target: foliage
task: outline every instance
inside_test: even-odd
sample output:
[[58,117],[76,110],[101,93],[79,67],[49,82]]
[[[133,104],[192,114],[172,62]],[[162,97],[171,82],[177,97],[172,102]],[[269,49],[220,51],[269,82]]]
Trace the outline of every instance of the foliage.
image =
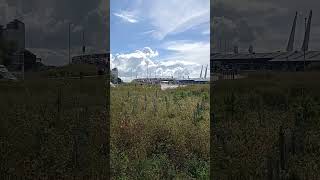
[[39,79],[27,79],[23,82],[0,82],[0,97],[1,101],[0,106],[0,173],[8,173],[18,175],[24,177],[28,175],[80,175],[105,174],[107,166],[108,160],[101,150],[102,144],[106,144],[107,133],[102,135],[106,122],[105,113],[105,98],[104,79],[62,80],[52,80],[37,78]]
[[214,134],[211,140],[213,148],[212,159],[214,172],[212,176],[218,179],[227,179],[231,177],[243,177],[243,179],[262,179],[266,177],[277,178],[281,177],[285,178],[295,176],[295,178],[302,179],[308,177],[317,177],[320,171],[319,167],[320,148],[319,144],[320,90],[320,73],[316,72],[296,73],[262,73],[250,74],[247,79],[221,81],[215,82],[214,88],[212,92],[212,102],[215,118],[211,120]]
[[171,90],[161,91],[159,86],[152,85],[122,85],[111,89],[111,157],[112,175],[113,179],[209,179],[209,92],[208,85],[189,86]]
[[44,78],[48,78],[48,77],[52,78],[71,77],[90,76],[94,76],[98,75],[98,73],[96,65],[84,64],[72,64],[61,67],[57,67],[51,68],[50,69],[35,73],[29,73],[28,75],[33,78],[41,77]]

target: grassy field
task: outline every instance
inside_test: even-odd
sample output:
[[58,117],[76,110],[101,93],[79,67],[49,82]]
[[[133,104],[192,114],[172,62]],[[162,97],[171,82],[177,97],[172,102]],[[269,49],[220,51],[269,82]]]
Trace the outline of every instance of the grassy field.
[[270,73],[250,74],[247,79],[219,81],[215,83],[211,93],[214,117],[211,121],[214,135],[211,141],[212,149],[211,158],[213,172],[212,176],[218,179],[224,179],[240,177],[243,179],[269,179],[290,178],[301,179],[305,178],[314,179],[319,179],[320,169],[320,86],[320,72],[309,72],[305,73]]
[[182,179],[209,179],[209,142],[210,138],[209,127],[209,85],[190,86],[172,90],[161,91],[159,86],[124,85],[111,89],[111,171],[113,179]]
[[99,77],[101,78],[76,80],[51,80],[40,78],[36,78],[28,79],[24,82],[0,82],[0,176],[2,173],[19,175],[23,177],[35,175],[49,175],[53,176],[64,175],[79,175],[106,174],[108,165],[107,151],[105,151],[108,134],[107,132],[103,133],[107,124],[105,110],[105,77]]
[[42,77],[43,78],[52,78],[71,77],[79,77],[80,75],[85,76],[90,76],[97,75],[97,69],[96,65],[92,64],[70,64],[72,65],[67,65],[65,66],[52,68],[48,70],[44,70],[36,72],[26,72],[26,77],[30,79]]
[[[216,81],[210,98],[208,85],[189,86],[177,89],[162,91],[157,86],[123,85],[111,89],[111,171],[113,179],[209,179],[210,161],[213,172],[212,176],[221,179],[240,177],[244,179],[276,179],[288,177],[316,179],[320,171],[320,92],[320,73],[315,72],[307,73],[269,73],[249,74],[247,79]],[[0,82],[0,173],[17,174],[23,176],[35,174],[66,175],[77,175],[107,174],[109,161],[107,147],[108,136],[106,119],[105,78],[64,80],[51,80],[36,78],[22,82]],[[211,121],[212,131],[214,135],[211,139],[211,158],[209,152],[210,131],[209,112],[209,101],[211,97],[214,117]]]

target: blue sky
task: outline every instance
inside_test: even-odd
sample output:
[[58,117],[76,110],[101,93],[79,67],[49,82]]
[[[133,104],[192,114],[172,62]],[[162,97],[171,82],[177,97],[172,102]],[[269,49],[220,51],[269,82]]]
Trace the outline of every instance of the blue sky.
[[[210,38],[210,0],[142,0],[111,0],[110,21],[111,35],[111,59],[112,67],[117,67],[119,70],[119,75],[125,80],[129,80],[138,76],[143,77],[151,76],[198,77],[200,73],[201,66],[209,64]],[[148,69],[150,74],[146,74]]]

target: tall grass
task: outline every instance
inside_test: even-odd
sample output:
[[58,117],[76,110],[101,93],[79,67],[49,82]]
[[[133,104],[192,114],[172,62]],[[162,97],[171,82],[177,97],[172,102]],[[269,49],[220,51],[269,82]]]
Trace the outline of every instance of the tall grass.
[[103,125],[106,124],[105,109],[105,83],[105,79],[61,80],[50,80],[38,78],[21,82],[0,82],[0,146],[0,174],[11,174],[23,177],[39,177],[39,175],[59,175],[63,176],[105,174],[108,161],[105,157],[100,145],[106,142],[106,135],[101,134]]
[[209,89],[208,85],[200,86],[190,86],[172,90],[161,91],[159,86],[124,85],[111,89],[111,170],[113,179],[189,179],[193,178],[198,179],[209,179]]
[[219,179],[227,179],[231,177],[242,177],[242,179],[280,179],[296,178],[301,179],[309,177],[315,179],[319,178],[319,165],[320,150],[319,146],[320,134],[319,122],[320,112],[320,73],[316,72],[311,72],[307,73],[266,73],[250,74],[248,78],[234,81],[218,81],[212,90],[213,102],[212,102],[215,118],[211,123],[214,123],[214,136],[211,140],[214,147],[211,155],[211,159],[214,171],[212,176]]

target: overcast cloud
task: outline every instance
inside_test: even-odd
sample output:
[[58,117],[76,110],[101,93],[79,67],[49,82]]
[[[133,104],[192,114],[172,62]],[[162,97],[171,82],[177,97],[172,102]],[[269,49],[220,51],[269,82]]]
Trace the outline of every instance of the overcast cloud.
[[280,0],[240,0],[236,1],[232,0],[215,0],[211,7],[213,17],[211,19],[211,26],[213,30],[211,34],[214,41],[212,48],[216,50],[220,48],[224,49],[227,40],[227,48],[232,49],[233,45],[238,45],[241,51],[247,51],[251,43],[254,47],[255,51],[258,52],[285,50],[287,45],[294,17],[296,10],[299,13],[297,25],[295,42],[294,47],[297,51],[301,49],[304,33],[304,18],[308,16],[310,9],[313,9],[313,14],[312,25],[309,48],[311,50],[320,50],[320,10],[318,10],[320,6],[320,1],[316,0]]
[[16,18],[23,21],[26,26],[26,48],[29,49],[43,59],[44,64],[57,65],[67,64],[68,60],[67,58],[68,50],[68,24],[72,22],[71,44],[72,42],[72,55],[76,55],[81,52],[82,40],[82,33],[84,30],[85,34],[86,44],[88,52],[97,53],[106,52],[109,45],[109,32],[108,28],[109,18],[109,13],[106,0],[92,0],[88,1],[70,0],[63,1],[49,0],[0,0],[0,24],[4,25]]
[[[109,38],[108,24],[109,14],[106,0],[100,0],[83,1],[73,0],[61,1],[51,0],[2,0],[0,3],[0,24],[4,25],[15,18],[25,21],[26,27],[26,47],[42,58],[46,64],[50,64],[59,65],[67,63],[68,31],[68,23],[73,22],[72,33],[72,55],[80,54],[81,48],[81,34],[84,29],[86,36],[87,48],[89,52],[104,52],[108,47]],[[219,47],[219,39],[227,40],[229,49],[234,45],[238,45],[242,51],[246,51],[251,43],[256,52],[263,51],[272,51],[285,50],[289,36],[295,11],[299,12],[296,35],[295,49],[301,49],[304,30],[304,17],[308,16],[309,10],[313,8],[313,16],[310,42],[309,46],[311,50],[320,50],[320,12],[317,7],[320,7],[320,1],[316,0],[306,0],[302,1],[298,0],[241,0],[237,1],[231,0],[216,0],[211,2],[213,18],[211,18],[213,30],[211,34],[215,42],[212,47],[216,49]],[[188,13],[196,15],[192,17],[186,15],[181,24],[177,24],[175,18],[166,18],[171,21],[162,21],[158,20],[157,12],[153,12],[155,30],[151,29],[148,32],[159,38],[163,38],[169,33],[176,33],[189,26],[189,22],[204,22],[207,12],[199,5],[193,8],[200,13]],[[127,12],[126,16],[131,22],[139,20],[133,14]],[[175,28],[169,29],[163,29],[166,23],[172,24],[176,24]],[[168,8],[163,4],[156,5]],[[203,31],[204,35],[209,32]]]

